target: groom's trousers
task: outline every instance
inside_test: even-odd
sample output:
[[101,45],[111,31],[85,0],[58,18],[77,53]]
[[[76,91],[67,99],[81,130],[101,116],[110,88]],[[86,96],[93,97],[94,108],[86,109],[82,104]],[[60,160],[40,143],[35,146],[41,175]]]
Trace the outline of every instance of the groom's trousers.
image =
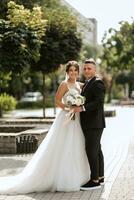
[[88,159],[90,165],[91,175],[91,180],[97,180],[99,176],[100,177],[104,176],[104,160],[103,153],[101,149],[101,144],[100,142],[103,130],[102,128],[97,129],[95,128],[90,128],[92,129],[84,130],[85,140],[85,146]]

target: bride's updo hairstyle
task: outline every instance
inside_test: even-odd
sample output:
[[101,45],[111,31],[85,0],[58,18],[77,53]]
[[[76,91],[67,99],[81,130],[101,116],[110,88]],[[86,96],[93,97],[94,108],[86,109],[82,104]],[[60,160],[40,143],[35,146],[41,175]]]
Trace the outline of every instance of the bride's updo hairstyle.
[[67,72],[68,74],[70,67],[74,66],[77,70],[79,74],[79,69],[80,67],[77,61],[68,61],[68,63],[66,65],[66,74]]

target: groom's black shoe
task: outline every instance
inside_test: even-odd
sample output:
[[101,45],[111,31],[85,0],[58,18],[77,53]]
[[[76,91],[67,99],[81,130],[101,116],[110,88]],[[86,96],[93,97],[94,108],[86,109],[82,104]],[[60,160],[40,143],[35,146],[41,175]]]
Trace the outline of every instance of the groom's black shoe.
[[104,182],[104,178],[103,178],[99,179],[99,181],[100,185],[104,185],[105,183]]
[[99,182],[95,182],[91,180],[84,185],[80,187],[81,190],[85,190],[86,192],[86,190],[99,189],[101,186]]

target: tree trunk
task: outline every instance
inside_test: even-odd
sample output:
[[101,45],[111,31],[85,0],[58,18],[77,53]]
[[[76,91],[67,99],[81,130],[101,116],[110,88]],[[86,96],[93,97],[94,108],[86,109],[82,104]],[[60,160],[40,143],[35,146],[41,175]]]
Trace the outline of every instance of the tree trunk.
[[53,73],[53,78],[54,76],[53,80],[53,84],[54,88],[53,87],[54,91],[53,99],[54,105],[54,117],[56,114],[56,109],[55,100],[56,86],[57,85],[56,82],[56,75],[57,74]]
[[45,74],[43,72],[43,118],[47,117],[46,116],[45,107],[46,109],[46,92],[45,79]]
[[133,89],[132,90],[133,86],[132,88],[133,84],[134,83],[130,82],[129,85],[128,97],[131,98],[132,91]]
[[110,103],[112,98],[112,90],[114,79],[114,78],[113,76],[110,82],[110,85],[108,89],[108,97],[107,102]]
[[0,109],[0,118],[4,117],[3,116],[3,112],[1,108]]
[[127,82],[125,85],[125,98],[128,99],[129,97],[129,86]]

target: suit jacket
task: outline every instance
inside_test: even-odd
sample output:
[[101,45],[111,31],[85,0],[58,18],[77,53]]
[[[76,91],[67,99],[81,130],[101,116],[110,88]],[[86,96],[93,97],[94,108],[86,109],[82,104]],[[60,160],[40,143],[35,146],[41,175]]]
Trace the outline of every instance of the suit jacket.
[[100,78],[94,77],[88,82],[88,83],[85,88],[83,86],[83,89],[81,93],[81,95],[85,96],[86,100],[84,105],[85,109],[86,110],[80,113],[80,118],[82,129],[85,130],[85,129],[87,130],[93,128],[104,128],[105,126],[104,109],[104,103],[105,91],[105,87],[103,82]]

